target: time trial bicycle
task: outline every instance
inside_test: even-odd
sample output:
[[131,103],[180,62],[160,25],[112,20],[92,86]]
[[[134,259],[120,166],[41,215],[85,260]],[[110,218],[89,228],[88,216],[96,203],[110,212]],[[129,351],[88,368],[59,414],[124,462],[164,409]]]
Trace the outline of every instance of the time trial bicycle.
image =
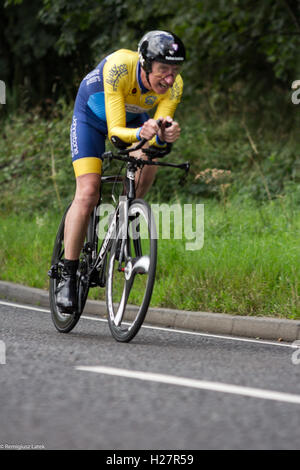
[[[64,236],[65,218],[71,204],[67,207],[60,223],[55,240],[51,262],[51,267],[48,273],[50,280],[49,292],[51,313],[53,323],[59,332],[68,333],[75,327],[84,309],[90,288],[98,286],[106,288],[106,302],[109,328],[114,338],[121,342],[128,342],[134,338],[144,321],[150,302],[155,279],[157,256],[157,236],[154,216],[150,206],[145,200],[136,198],[135,174],[145,166],[159,166],[177,168],[189,172],[190,162],[176,164],[157,160],[170,152],[171,148],[170,144],[163,150],[153,147],[143,148],[145,159],[135,157],[130,154],[145,146],[146,140],[144,139],[133,147],[106,152],[102,156],[104,161],[118,160],[126,164],[125,176],[118,175],[114,176],[102,175],[99,198],[98,203],[91,214],[85,242],[80,254],[79,267],[77,271],[77,309],[71,314],[60,311],[56,303],[56,290],[62,275],[64,252]],[[109,183],[122,184],[123,194],[115,204],[114,212],[110,216],[107,229],[102,239],[99,229],[101,222],[102,186]]]

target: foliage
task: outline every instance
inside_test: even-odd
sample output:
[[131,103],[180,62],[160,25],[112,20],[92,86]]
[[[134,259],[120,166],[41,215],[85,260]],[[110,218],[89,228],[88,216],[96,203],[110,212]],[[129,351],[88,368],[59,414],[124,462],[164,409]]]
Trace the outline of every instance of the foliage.
[[275,85],[290,89],[290,82],[300,76],[300,60],[297,52],[300,36],[300,3],[296,0],[266,0],[262,2],[246,0],[213,0],[187,0],[183,2],[176,0],[154,1],[140,0],[138,5],[132,0],[7,0],[0,7],[0,62],[1,78],[7,82],[9,88],[17,87],[19,102],[35,103],[48,97],[55,99],[62,94],[72,101],[80,80],[104,55],[120,47],[136,49],[138,41],[143,33],[150,29],[170,29],[180,35],[186,44],[188,52],[188,64],[184,72],[187,94],[192,94],[197,88],[206,86],[231,93],[238,82],[244,82],[235,95],[242,99],[258,96]]
[[[298,107],[291,103],[291,82],[300,76],[298,46],[300,35],[300,8],[298,0],[266,0],[262,2],[246,0],[213,0],[190,0],[140,1],[138,5],[132,0],[7,0],[0,5],[0,78],[7,82],[7,104],[0,107],[0,117],[6,113],[6,120],[2,122],[0,156],[2,194],[1,211],[25,209],[34,210],[49,204],[59,205],[72,196],[74,185],[73,173],[69,160],[69,125],[76,91],[81,78],[106,54],[120,47],[136,49],[139,39],[146,30],[157,28],[174,30],[185,41],[188,52],[188,62],[183,71],[185,85],[183,101],[176,115],[182,127],[182,136],[174,147],[172,157],[175,161],[190,160],[193,167],[186,187],[181,186],[179,172],[161,170],[149,197],[158,200],[167,200],[179,197],[216,197],[222,200],[237,192],[244,198],[250,194],[258,200],[272,199],[285,192],[288,184],[298,185],[300,177],[299,149],[296,129],[299,123]],[[223,184],[203,181],[194,177],[209,168],[231,172],[230,181]],[[30,184],[24,185],[24,174]]]
[[[177,116],[182,128],[181,138],[174,144],[171,155],[164,159],[174,162],[190,161],[191,165],[190,173],[185,184],[181,183],[182,172],[175,169],[159,168],[156,180],[147,196],[150,201],[163,202],[180,199],[186,202],[193,200],[200,201],[210,198],[215,198],[226,204],[236,194],[243,200],[250,198],[260,202],[277,198],[288,193],[298,192],[300,185],[300,167],[298,135],[299,118],[294,124],[294,130],[290,129],[291,121],[281,122],[281,117],[271,114],[273,127],[264,125],[268,120],[269,112],[260,120],[255,120],[250,112],[233,112],[225,114],[221,104],[216,103],[214,107],[217,113],[211,112],[211,108],[204,100],[196,106],[188,103],[179,110]],[[75,183],[70,154],[69,133],[72,115],[72,105],[68,105],[64,100],[60,100],[53,108],[50,103],[44,116],[41,108],[35,108],[30,112],[11,114],[3,123],[0,133],[0,183],[1,187],[0,214],[13,213],[31,213],[50,209],[61,210],[73,196]],[[114,174],[119,171],[119,165],[107,169],[106,173]],[[300,204],[298,197],[296,204]]]

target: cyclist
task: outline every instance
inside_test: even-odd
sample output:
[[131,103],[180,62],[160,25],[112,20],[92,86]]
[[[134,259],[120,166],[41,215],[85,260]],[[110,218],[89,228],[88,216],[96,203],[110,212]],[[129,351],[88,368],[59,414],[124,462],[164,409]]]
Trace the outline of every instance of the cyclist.
[[[102,166],[101,156],[105,149],[105,141],[106,135],[118,147],[127,146],[144,138],[149,141],[148,145],[163,147],[176,141],[180,135],[180,126],[173,118],[177,106],[181,98],[183,86],[182,78],[179,74],[180,66],[185,61],[185,48],[181,40],[175,34],[165,31],[150,31],[144,35],[139,43],[138,52],[122,49],[111,54],[101,61],[96,68],[83,79],[79,88],[75,102],[73,118],[70,133],[72,160],[76,178],[76,190],[74,199],[66,218],[64,239],[65,255],[62,279],[57,288],[57,306],[62,312],[72,313],[76,306],[76,273],[90,215],[98,201]],[[155,179],[156,167],[144,167],[143,173],[139,175],[139,186],[137,190],[137,197],[143,197]],[[157,106],[153,120],[149,118],[147,111]],[[134,156],[143,158],[142,152],[138,150]],[[161,128],[157,123],[158,118],[162,120]]]

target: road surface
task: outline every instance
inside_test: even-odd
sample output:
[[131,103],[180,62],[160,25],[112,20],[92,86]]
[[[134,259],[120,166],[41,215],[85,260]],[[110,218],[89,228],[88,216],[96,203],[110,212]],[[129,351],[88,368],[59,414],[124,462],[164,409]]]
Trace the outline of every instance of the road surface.
[[0,450],[18,446],[47,449],[85,449],[126,450],[157,449],[190,450],[213,449],[300,449],[299,429],[300,419],[300,351],[295,345],[185,332],[149,327],[143,327],[134,340],[128,344],[117,343],[110,334],[108,324],[95,316],[83,316],[74,330],[68,334],[60,334],[54,329],[48,309],[28,307],[0,301]]

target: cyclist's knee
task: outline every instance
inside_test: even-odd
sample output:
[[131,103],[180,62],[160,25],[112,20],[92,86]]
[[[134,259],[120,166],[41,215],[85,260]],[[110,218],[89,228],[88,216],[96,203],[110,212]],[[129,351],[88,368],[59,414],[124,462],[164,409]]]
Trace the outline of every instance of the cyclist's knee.
[[81,206],[81,209],[85,212],[91,212],[98,202],[99,196],[100,180],[100,176],[95,174],[89,174],[87,175],[83,175],[77,179],[77,184],[75,198],[75,203]]

